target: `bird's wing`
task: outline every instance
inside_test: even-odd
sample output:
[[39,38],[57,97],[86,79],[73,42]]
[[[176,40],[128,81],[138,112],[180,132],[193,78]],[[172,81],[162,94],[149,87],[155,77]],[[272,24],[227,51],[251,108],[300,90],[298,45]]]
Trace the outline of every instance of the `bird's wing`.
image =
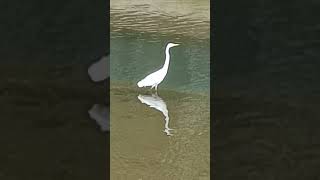
[[151,74],[150,74],[140,81],[137,83],[141,86],[151,86],[155,84],[157,75],[157,71],[155,72]]

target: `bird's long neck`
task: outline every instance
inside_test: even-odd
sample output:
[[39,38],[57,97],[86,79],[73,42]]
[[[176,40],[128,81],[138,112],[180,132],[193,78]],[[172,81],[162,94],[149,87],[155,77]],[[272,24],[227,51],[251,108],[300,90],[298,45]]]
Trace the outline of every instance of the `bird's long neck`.
[[169,66],[170,56],[169,49],[171,48],[167,47],[166,46],[165,55],[165,62],[163,66],[164,71],[167,71]]

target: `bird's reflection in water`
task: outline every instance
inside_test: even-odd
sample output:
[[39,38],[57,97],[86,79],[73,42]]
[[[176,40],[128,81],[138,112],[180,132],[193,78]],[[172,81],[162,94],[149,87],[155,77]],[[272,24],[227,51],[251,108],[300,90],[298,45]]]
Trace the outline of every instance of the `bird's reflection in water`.
[[166,104],[163,100],[164,99],[160,98],[157,94],[153,94],[151,95],[139,95],[138,98],[141,102],[142,103],[146,104],[151,107],[156,109],[162,112],[165,118],[165,127],[164,131],[168,136],[172,136],[173,134],[169,131],[174,129],[169,128],[169,119],[168,110]]

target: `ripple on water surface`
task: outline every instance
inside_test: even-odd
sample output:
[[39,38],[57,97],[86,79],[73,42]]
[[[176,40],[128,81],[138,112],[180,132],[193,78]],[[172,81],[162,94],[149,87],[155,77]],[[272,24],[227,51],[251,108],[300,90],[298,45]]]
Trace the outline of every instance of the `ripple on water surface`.
[[161,106],[164,102],[170,120],[168,125],[171,129],[172,136],[168,136],[164,131],[166,127],[166,117],[160,108],[149,107],[147,104],[140,101],[139,97],[144,97],[146,101],[155,97],[151,93],[143,90],[138,91],[134,88],[112,84],[111,95],[111,140],[111,178],[121,178],[125,174],[126,178],[159,179],[192,179],[202,177],[209,180],[210,133],[209,106],[209,98],[206,96],[192,94],[180,93],[165,90],[159,91],[158,95],[162,102],[156,106]]

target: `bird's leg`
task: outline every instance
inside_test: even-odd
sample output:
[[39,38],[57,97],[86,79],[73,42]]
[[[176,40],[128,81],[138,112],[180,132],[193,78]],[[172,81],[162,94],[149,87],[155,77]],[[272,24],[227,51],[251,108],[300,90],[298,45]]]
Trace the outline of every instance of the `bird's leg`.
[[153,90],[154,86],[151,86],[150,90],[149,88],[149,92],[153,93],[152,92],[152,88]]
[[155,88],[156,92],[155,92],[158,97],[157,86],[159,85],[156,85]]

